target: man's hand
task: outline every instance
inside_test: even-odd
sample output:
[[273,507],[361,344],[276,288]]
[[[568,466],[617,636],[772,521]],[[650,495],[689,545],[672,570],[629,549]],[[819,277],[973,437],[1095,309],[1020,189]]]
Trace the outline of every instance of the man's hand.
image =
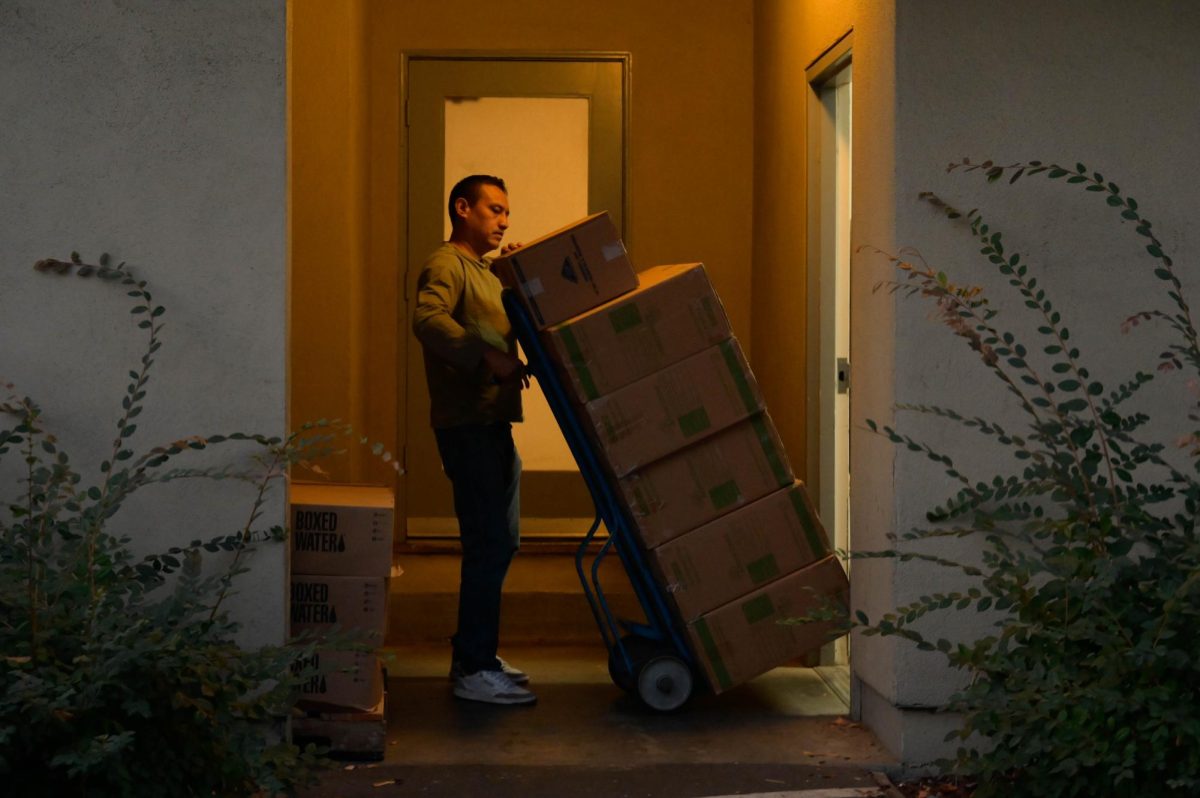
[[523,243],[519,242],[504,244],[500,251],[500,256],[504,257],[523,246]]
[[519,358],[495,348],[489,347],[485,352],[483,358],[484,363],[496,381],[502,383],[519,379],[523,387],[528,388],[530,384],[528,376],[525,369],[525,365]]

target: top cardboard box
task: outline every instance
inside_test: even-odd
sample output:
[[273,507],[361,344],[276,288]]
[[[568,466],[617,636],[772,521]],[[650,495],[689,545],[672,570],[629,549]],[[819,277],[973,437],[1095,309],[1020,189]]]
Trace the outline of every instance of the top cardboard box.
[[360,576],[389,576],[392,565],[393,499],[391,490],[379,487],[293,484],[290,493],[290,510],[292,555],[291,570],[296,574]]
[[723,307],[713,288],[701,263],[656,266],[641,273],[637,290],[547,329],[543,336],[546,347],[578,402],[586,403],[728,339],[732,333]]
[[529,312],[535,326],[539,331],[637,288],[638,280],[621,239],[607,212],[600,212],[541,237],[506,256],[493,260],[493,269],[504,285],[513,289]]

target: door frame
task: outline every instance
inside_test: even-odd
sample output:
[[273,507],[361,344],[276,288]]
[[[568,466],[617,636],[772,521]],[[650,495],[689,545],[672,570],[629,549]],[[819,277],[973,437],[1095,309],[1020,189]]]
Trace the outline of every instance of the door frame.
[[398,307],[396,332],[398,343],[395,367],[397,374],[397,447],[403,471],[395,486],[394,540],[399,551],[413,546],[443,548],[446,544],[434,543],[409,544],[407,535],[408,499],[408,405],[409,379],[424,379],[422,374],[413,374],[409,366],[416,343],[410,333],[408,285],[409,270],[416,265],[409,263],[409,219],[410,197],[408,113],[411,90],[410,66],[417,61],[479,62],[484,61],[550,63],[561,62],[618,64],[621,75],[621,184],[618,229],[628,250],[632,251],[630,224],[631,214],[630,156],[632,54],[624,51],[524,51],[502,50],[435,50],[415,49],[400,52],[399,140],[398,145],[398,195],[396,225],[399,233],[398,262],[396,271]]
[[[807,215],[806,288],[807,308],[806,341],[808,370],[806,383],[806,416],[807,432],[806,471],[809,488],[819,508],[826,487],[822,466],[830,455],[836,464],[837,440],[833,440],[834,454],[823,451],[821,428],[836,422],[825,413],[822,389],[831,381],[836,382],[836,376],[826,371],[823,333],[834,330],[822,313],[823,281],[826,261],[831,255],[827,232],[833,222],[828,216],[824,200],[831,188],[823,183],[826,175],[825,161],[834,154],[827,151],[829,121],[824,110],[821,93],[834,78],[852,63],[853,31],[848,31],[812,62],[804,72],[807,90],[806,123]],[[842,638],[822,648],[821,664],[845,664],[849,658],[848,639]],[[853,405],[853,356],[851,351],[848,402]],[[835,533],[839,519],[833,519],[827,530],[833,545],[838,546]],[[852,295],[847,284],[846,311],[853,320]],[[847,522],[845,547],[851,548],[851,528]],[[851,471],[848,445],[846,451],[846,470]],[[849,494],[844,499],[849,512]],[[848,575],[851,563],[845,562]],[[849,405],[846,413],[852,417]]]

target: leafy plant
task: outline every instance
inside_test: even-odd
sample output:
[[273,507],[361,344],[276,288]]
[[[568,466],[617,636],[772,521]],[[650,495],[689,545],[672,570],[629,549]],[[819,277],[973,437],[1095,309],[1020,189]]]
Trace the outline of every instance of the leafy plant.
[[[958,285],[908,251],[890,257],[903,277],[880,285],[934,302],[939,319],[969,346],[1015,401],[1025,424],[1020,430],[944,406],[901,406],[991,439],[1012,458],[986,479],[971,479],[943,452],[890,426],[868,422],[871,429],[936,463],[958,487],[954,495],[926,515],[930,525],[899,535],[895,549],[849,555],[925,561],[954,571],[967,589],[930,593],[873,621],[860,611],[855,619],[863,634],[906,637],[920,649],[942,652],[951,667],[969,673],[970,683],[951,698],[948,709],[963,714],[964,725],[947,739],[961,741],[956,758],[943,766],[980,777],[979,795],[1082,796],[1196,795],[1200,786],[1200,568],[1197,515],[1200,504],[1196,432],[1175,441],[1192,456],[1173,456],[1162,441],[1144,439],[1150,417],[1132,402],[1155,378],[1139,369],[1117,384],[1106,384],[1091,373],[1065,319],[1019,254],[1007,251],[1004,237],[976,210],[962,212],[932,193],[921,194],[926,201],[975,236],[981,255],[1007,282],[1034,317],[1038,339],[1027,340],[1000,325],[998,312],[977,287]],[[1014,182],[1038,175],[1095,193],[1145,240],[1151,275],[1166,285],[1170,308],[1134,312],[1122,325],[1123,332],[1148,321],[1164,321],[1173,336],[1158,361],[1158,372],[1200,371],[1197,332],[1172,260],[1137,202],[1096,172],[1033,161],[1002,166],[965,160],[948,168]],[[994,620],[988,634],[969,644],[930,637],[913,624],[933,612],[973,609]],[[980,560],[969,564],[938,556],[923,545],[949,537],[977,540]],[[1187,418],[1200,420],[1193,403]]]
[[[246,433],[186,437],[139,453],[132,446],[160,339],[164,309],[124,264],[113,266],[105,254],[96,265],[86,264],[73,252],[71,261],[43,260],[35,267],[43,272],[95,277],[124,287],[134,303],[131,312],[148,338],[139,366],[130,372],[113,446],[93,483],[79,471],[47,426],[41,406],[0,382],[0,422],[0,461],[17,459],[21,475],[16,495],[0,508],[0,773],[5,773],[5,789],[21,795],[155,796],[277,794],[310,782],[322,761],[313,747],[302,751],[283,739],[284,722],[296,697],[297,686],[312,676],[311,670],[291,668],[316,648],[312,638],[247,650],[234,642],[240,627],[223,606],[237,578],[246,572],[256,550],[286,539],[282,526],[261,527],[267,494],[291,467],[331,452],[335,439],[348,432],[334,422],[311,423],[285,438]],[[242,528],[139,558],[131,552],[131,537],[112,531],[113,520],[133,492],[152,485],[197,478],[248,482],[253,496]],[[182,455],[224,444],[254,447],[250,466],[193,468],[176,464]],[[225,564],[205,567],[204,554],[223,553]]]

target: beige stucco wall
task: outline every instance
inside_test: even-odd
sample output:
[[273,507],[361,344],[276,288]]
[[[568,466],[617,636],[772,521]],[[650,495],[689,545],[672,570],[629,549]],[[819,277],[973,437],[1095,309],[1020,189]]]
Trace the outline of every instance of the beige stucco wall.
[[[946,174],[945,165],[963,157],[1007,163],[1032,159],[1087,164],[1135,198],[1174,257],[1186,290],[1199,287],[1186,264],[1196,260],[1198,240],[1192,214],[1200,196],[1200,165],[1193,153],[1200,124],[1200,62],[1194,43],[1200,32],[1200,7],[1190,3],[1075,0],[1050,4],[1021,0],[989,7],[984,17],[970,5],[920,0],[898,4],[897,61],[896,184],[896,240],[919,248],[928,261],[960,283],[983,284],[1002,313],[998,319],[1036,343],[1036,319],[981,255],[969,232],[946,222],[915,196],[930,189],[962,208],[982,208],[992,229],[1004,231],[1007,251],[1019,253],[1055,303],[1093,375],[1112,386],[1140,369],[1152,373],[1168,333],[1153,325],[1123,337],[1119,323],[1132,312],[1169,303],[1143,251],[1145,241],[1097,195],[1042,177],[988,185],[978,175]],[[897,316],[895,397],[898,402],[936,402],[1024,426],[1024,417],[966,346],[932,321],[920,303],[901,303]],[[952,494],[951,482],[916,456],[901,453],[896,468],[897,529],[921,524],[923,511]],[[996,451],[978,443],[979,437],[905,413],[903,427],[952,455],[970,476],[988,477],[997,467]],[[904,647],[899,656],[897,701],[905,706],[937,705],[955,681],[939,677],[939,659]],[[1142,399],[1151,415],[1173,419],[1156,431],[1168,446],[1186,425],[1184,379],[1161,374]],[[919,568],[897,581],[896,599],[903,603],[929,590],[929,580]],[[978,633],[983,625],[974,619],[955,633]]]
[[[110,453],[129,370],[138,367],[147,339],[128,312],[132,302],[116,284],[34,273],[33,262],[46,257],[67,258],[73,249],[93,263],[105,250],[147,280],[155,301],[167,308],[144,411],[131,442],[138,453],[188,435],[242,431],[278,435],[285,431],[286,254],[285,7],[275,0],[237,0],[181,4],[150,1],[45,3],[33,0],[0,3],[0,292],[0,379],[41,403],[44,422],[59,438],[87,487],[102,479],[97,467]],[[111,531],[129,534],[136,552],[155,552],[239,530],[247,521],[254,491],[239,481],[184,480],[142,488],[111,521]],[[240,578],[235,602],[249,642],[276,642],[285,636],[286,547],[267,546],[252,558],[253,576]],[[258,523],[265,527],[284,522],[282,486],[278,486]],[[249,465],[245,450],[231,444],[212,452],[212,461]],[[4,501],[19,491],[10,451],[0,475]],[[178,457],[179,467],[203,464],[205,452]]]

